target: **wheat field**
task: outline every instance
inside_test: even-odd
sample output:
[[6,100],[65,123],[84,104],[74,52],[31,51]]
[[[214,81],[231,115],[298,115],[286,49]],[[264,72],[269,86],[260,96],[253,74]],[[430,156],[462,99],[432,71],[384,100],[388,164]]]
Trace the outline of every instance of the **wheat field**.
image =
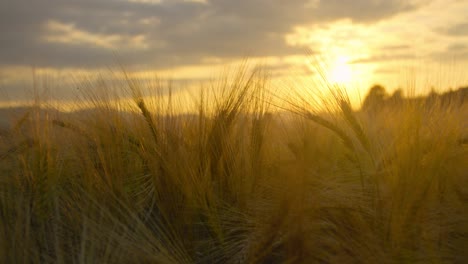
[[317,110],[303,101],[284,98],[280,110],[266,89],[267,81],[255,72],[241,71],[235,78],[219,83],[217,94],[211,95],[209,89],[193,98],[193,114],[180,114],[175,110],[180,103],[166,96],[142,97],[140,83],[127,79],[127,94],[132,98],[131,102],[115,102],[97,94],[84,93],[81,99],[94,110],[74,114],[55,111],[38,101],[10,119],[8,128],[0,130],[0,263],[466,263],[468,259],[468,127],[466,123],[468,108],[465,102],[443,102],[439,100],[407,100],[379,107],[353,109],[345,93],[336,90],[331,97],[323,98],[327,111]]

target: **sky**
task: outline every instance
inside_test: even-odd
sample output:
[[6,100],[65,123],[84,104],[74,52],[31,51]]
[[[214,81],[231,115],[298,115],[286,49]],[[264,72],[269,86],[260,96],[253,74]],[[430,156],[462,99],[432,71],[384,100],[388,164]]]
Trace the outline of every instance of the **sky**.
[[14,102],[20,103],[30,98],[32,81],[37,78],[57,81],[49,89],[49,93],[65,100],[72,98],[73,86],[83,76],[94,76],[119,66],[141,78],[156,75],[189,85],[213,77],[219,69],[247,60],[252,64],[260,64],[270,73],[273,85],[295,84],[305,86],[310,78],[317,78],[317,64],[321,64],[327,82],[345,86],[353,93],[363,96],[372,84],[380,83],[390,91],[408,86],[414,86],[424,91],[430,88],[440,91],[468,84],[468,0],[85,0],[0,0],[0,106]]

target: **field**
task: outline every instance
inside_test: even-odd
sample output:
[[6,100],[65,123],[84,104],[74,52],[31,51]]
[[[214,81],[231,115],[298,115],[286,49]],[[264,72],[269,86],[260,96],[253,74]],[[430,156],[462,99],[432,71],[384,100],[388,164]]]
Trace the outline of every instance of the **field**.
[[309,102],[284,98],[280,110],[276,104],[277,98],[266,92],[264,78],[255,73],[242,72],[228,81],[219,83],[213,95],[209,89],[194,98],[193,114],[177,114],[178,103],[167,96],[144,97],[138,84],[129,79],[127,92],[132,97],[132,112],[127,103],[111,101],[97,94],[85,93],[82,98],[93,110],[65,114],[48,108],[39,101],[9,119],[8,125],[0,131],[0,263],[466,263],[468,258],[468,128],[466,120],[468,108],[464,98],[456,100],[400,98],[398,102],[368,103],[361,109],[352,109],[344,91],[327,86],[333,96],[321,98],[322,110]]

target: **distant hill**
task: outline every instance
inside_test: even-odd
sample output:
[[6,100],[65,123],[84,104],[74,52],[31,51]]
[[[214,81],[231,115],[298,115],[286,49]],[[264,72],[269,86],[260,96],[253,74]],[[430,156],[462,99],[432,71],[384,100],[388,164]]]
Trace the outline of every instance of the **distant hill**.
[[[371,88],[364,101],[361,110],[377,110],[380,108],[393,107],[410,102],[418,102],[430,105],[436,103],[442,106],[447,105],[464,105],[468,99],[468,86],[453,90],[448,91],[440,94],[431,91],[430,95],[413,98],[403,97],[401,90],[397,90],[391,95],[387,94],[384,87],[376,85]],[[0,108],[0,132],[9,130],[14,123],[22,118],[32,107],[14,107]],[[63,116],[72,117],[87,117],[92,116],[101,111],[96,108],[84,109],[69,113],[65,113],[55,109],[49,108],[44,108],[40,110],[41,115],[45,113],[52,113]],[[179,119],[196,119],[196,114],[182,114],[176,117]],[[120,112],[119,114],[126,119],[136,117],[132,114],[127,112]]]
[[[27,113],[30,113],[32,109],[33,108],[25,106],[23,107],[10,107],[0,108],[0,131],[2,131],[9,130],[14,124],[27,115]],[[49,108],[41,108],[39,112],[41,116],[43,116],[47,113],[49,114],[53,114],[57,115],[61,113],[61,112],[55,109]]]
[[21,118],[22,115],[23,117],[25,113],[31,109],[28,107],[13,107],[11,108],[0,108],[0,130],[4,130],[8,129],[11,125],[11,121]]

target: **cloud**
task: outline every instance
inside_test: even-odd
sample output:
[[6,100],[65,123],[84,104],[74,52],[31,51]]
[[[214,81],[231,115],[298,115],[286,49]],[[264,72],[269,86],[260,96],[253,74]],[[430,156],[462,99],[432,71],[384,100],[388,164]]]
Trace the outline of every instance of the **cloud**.
[[386,45],[379,48],[379,50],[398,51],[411,49],[411,46],[409,45]]
[[374,74],[391,75],[398,74],[399,72],[399,71],[393,68],[387,67],[380,67],[373,71]]
[[289,45],[284,37],[299,25],[310,25],[347,18],[357,23],[372,23],[400,13],[414,10],[420,6],[417,2],[411,3],[398,0],[358,0],[352,1],[330,0],[313,1],[307,0],[215,0],[198,1],[164,0],[157,1],[151,0],[82,0],[78,1],[52,0],[33,1],[25,0],[7,0],[0,2],[0,41],[2,45],[0,52],[0,65],[30,65],[60,67],[101,67],[113,61],[114,53],[123,58],[126,63],[145,65],[162,68],[201,63],[207,57],[226,59],[244,57],[284,56],[304,53],[304,47]]
[[418,58],[415,54],[411,53],[401,53],[399,54],[385,54],[377,55],[366,58],[358,59],[351,62],[350,61],[351,64],[372,63],[385,62],[401,60],[413,60]]
[[468,46],[464,43],[455,42],[447,46],[444,50],[431,53],[431,58],[432,58],[437,61],[445,62],[449,61],[450,62],[455,62],[459,61],[468,60]]
[[468,36],[468,23],[458,23],[460,24],[456,24],[447,28],[437,30],[440,32],[450,36]]
[[447,51],[468,51],[468,45],[465,43],[454,43],[452,44],[447,47]]

